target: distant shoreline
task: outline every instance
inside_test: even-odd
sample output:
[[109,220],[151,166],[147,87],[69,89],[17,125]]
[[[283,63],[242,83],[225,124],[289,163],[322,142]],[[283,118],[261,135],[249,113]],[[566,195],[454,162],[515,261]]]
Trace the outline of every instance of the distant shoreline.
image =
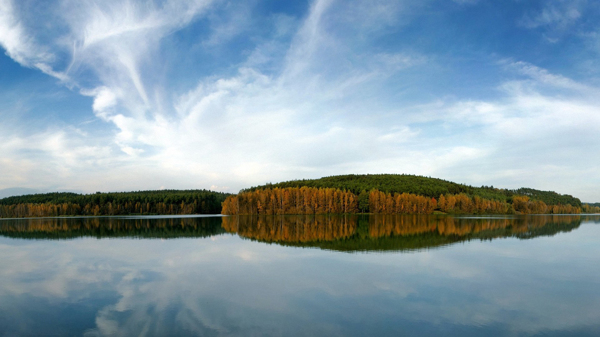
[[165,190],[84,194],[64,192],[33,194],[0,199],[0,218],[92,216],[125,216],[219,214],[367,214],[440,214],[463,215],[524,214],[557,214],[600,213],[600,203],[583,203],[573,196],[528,188],[504,189],[487,186],[476,187],[424,176],[397,174],[367,174],[334,176],[305,180],[296,180],[247,188],[236,195],[206,190]]

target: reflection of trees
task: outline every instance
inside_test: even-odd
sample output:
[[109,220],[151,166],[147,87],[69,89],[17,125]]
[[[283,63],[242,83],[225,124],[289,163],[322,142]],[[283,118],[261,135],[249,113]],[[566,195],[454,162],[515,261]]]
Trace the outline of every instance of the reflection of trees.
[[201,237],[216,235],[224,232],[221,226],[221,219],[217,217],[154,218],[81,217],[83,218],[60,218],[14,219],[0,221],[0,235],[12,237],[39,239],[65,239],[85,236],[102,238],[103,237],[129,237],[152,238]]
[[[423,215],[305,215],[208,217],[154,218],[93,217],[65,218],[12,219],[0,221],[0,235],[11,237],[38,239],[65,239],[85,236],[102,238],[107,237],[169,238],[184,237],[205,237],[228,232],[259,241],[273,242],[288,245],[319,247],[329,249],[349,251],[358,250],[396,250],[432,247],[473,239],[491,239],[505,237],[515,237],[525,239],[567,231],[577,228],[581,222],[582,217],[578,215],[519,216],[508,218],[499,217],[479,218],[457,218],[449,216]],[[587,221],[600,221],[600,216],[586,216]]]
[[369,218],[369,233],[371,237],[376,237],[396,235],[414,235],[429,232],[435,232],[441,235],[447,236],[451,235],[462,236],[467,236],[484,232],[491,232],[501,230],[509,235],[513,235],[530,232],[550,224],[561,224],[566,225],[581,221],[581,217],[576,215],[556,215],[524,217],[504,218],[463,218],[443,217],[411,215],[405,216],[391,215],[387,216],[381,215],[376,215]]
[[300,215],[296,216],[236,216],[223,218],[223,227],[227,232],[237,233],[241,236],[265,241],[276,242],[299,242],[330,241],[351,236],[356,232],[357,220],[358,216],[354,215],[328,216],[319,216]]
[[396,250],[432,247],[473,239],[491,239],[505,237],[531,238],[543,235],[553,235],[562,231],[569,231],[580,226],[582,216],[574,215],[528,216],[505,218],[456,218],[448,216],[418,215],[378,215],[362,216],[358,215],[336,216],[317,215],[313,216],[292,216],[236,216],[223,218],[223,226],[226,231],[251,239],[288,245],[321,247],[328,249],[349,251],[356,250]]

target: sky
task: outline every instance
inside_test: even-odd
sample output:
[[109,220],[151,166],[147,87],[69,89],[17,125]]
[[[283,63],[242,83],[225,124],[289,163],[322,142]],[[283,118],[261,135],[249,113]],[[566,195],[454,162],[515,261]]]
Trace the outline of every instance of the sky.
[[0,0],[0,190],[12,195],[24,191],[74,191],[83,193],[161,189],[206,189],[236,193],[240,189],[265,183],[346,174],[406,173],[440,178],[470,185],[509,188],[529,187],[573,195],[585,202],[600,202],[600,2],[580,0],[395,0],[237,1],[215,0],[96,1],[90,0]]

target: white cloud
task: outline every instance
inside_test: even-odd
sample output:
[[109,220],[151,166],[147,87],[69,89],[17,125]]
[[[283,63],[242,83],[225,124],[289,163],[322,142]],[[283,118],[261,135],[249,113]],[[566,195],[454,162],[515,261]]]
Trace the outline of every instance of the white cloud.
[[[597,98],[600,94],[600,89],[580,83],[524,62],[509,63],[508,69],[515,69],[526,78],[504,82],[500,87],[503,97],[494,101],[460,101],[429,107],[437,110],[436,114],[429,114],[431,122],[437,119],[442,122],[448,135],[444,138],[445,142],[470,144],[477,143],[486,148],[486,155],[474,161],[463,161],[451,171],[437,164],[438,175],[448,177],[469,177],[466,182],[476,185],[493,183],[497,186],[514,188],[526,186],[572,194],[585,200],[595,200],[598,196],[583,186],[600,183],[600,176],[591,172],[590,168],[600,166],[600,160],[590,155],[590,148],[600,148],[600,142],[597,136],[600,123],[600,103]],[[560,89],[561,96],[554,94]]]
[[122,93],[123,105],[129,112],[140,117],[153,108],[157,103],[148,93],[145,78],[153,68],[152,55],[156,52],[162,38],[188,24],[208,7],[212,1],[167,1],[159,6],[151,3],[145,5],[129,1],[104,1],[101,6],[76,4],[68,6],[71,10],[66,12],[64,18],[71,28],[70,36],[66,39],[72,41],[74,46],[72,62],[68,69],[69,73],[90,70],[97,74],[102,89],[96,89],[97,93],[104,95],[99,102],[107,99],[106,93]]
[[94,112],[101,117],[107,118],[107,110],[113,107],[117,104],[117,94],[110,89],[106,87],[99,87],[93,90],[82,90],[81,93],[82,95],[94,97],[94,99],[92,107]]
[[582,15],[581,12],[582,1],[548,1],[540,11],[526,16],[522,18],[520,24],[527,28],[551,27],[559,29],[565,29],[580,19]]
[[37,64],[43,65],[44,63],[52,60],[53,56],[42,48],[38,47],[31,37],[25,31],[23,26],[16,15],[13,2],[12,0],[0,0],[0,45],[6,50],[6,54],[17,62],[24,66],[31,67]]
[[[335,41],[331,27],[323,25],[323,15],[333,15],[329,11],[332,5],[341,6],[333,1],[316,1],[311,6],[310,12],[289,45],[273,45],[284,49],[285,63],[279,75],[269,76],[254,68],[240,68],[237,75],[223,78],[209,77],[200,81],[198,87],[184,94],[175,93],[172,108],[161,109],[160,97],[154,96],[152,87],[163,85],[149,80],[148,74],[158,62],[153,56],[163,37],[184,26],[207,8],[210,2],[168,2],[161,6],[112,1],[92,5],[67,1],[62,5],[66,10],[63,19],[71,30],[67,35],[59,38],[62,44],[72,49],[72,61],[63,74],[47,66],[41,67],[46,73],[77,79],[80,74],[92,72],[98,75],[98,85],[89,89],[81,89],[81,94],[95,98],[92,107],[95,115],[118,128],[112,143],[124,153],[156,171],[171,172],[178,176],[197,177],[202,181],[242,187],[249,182],[258,183],[268,179],[282,179],[290,174],[301,174],[342,164],[346,155],[354,161],[388,155],[397,144],[402,144],[414,137],[415,132],[403,125],[390,125],[389,133],[372,124],[366,129],[343,120],[346,112],[326,109],[335,101],[344,99],[363,85],[381,80],[396,72],[422,63],[419,55],[380,53],[364,69],[346,73],[332,73],[325,77],[319,74],[320,58],[327,53],[347,58],[345,47]],[[390,15],[400,9],[381,4],[368,11],[365,3],[361,12],[347,11],[336,20],[346,20],[351,16],[370,15],[365,24],[392,20]],[[222,40],[232,34],[215,27],[212,41]],[[65,150],[61,143],[54,142],[56,159],[66,157],[56,154]],[[110,161],[135,165],[119,155]],[[108,175],[118,175],[113,169]]]
[[505,64],[507,69],[516,71],[521,74],[531,78],[534,82],[532,83],[539,85],[544,85],[555,88],[571,90],[573,92],[580,92],[588,95],[597,93],[598,89],[577,82],[569,78],[563,76],[550,73],[548,70],[540,68],[532,64],[521,61],[512,62],[509,60],[504,60],[499,64]]

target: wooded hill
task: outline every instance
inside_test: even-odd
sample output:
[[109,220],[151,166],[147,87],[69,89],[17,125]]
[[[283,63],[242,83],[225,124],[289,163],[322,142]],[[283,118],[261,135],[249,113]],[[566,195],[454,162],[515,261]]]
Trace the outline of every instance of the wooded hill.
[[582,204],[580,200],[572,196],[526,188],[512,190],[495,188],[491,186],[475,187],[434,178],[412,175],[381,174],[377,175],[341,175],[309,180],[297,180],[254,187],[243,190],[237,195],[203,190],[168,190],[87,194],[67,193],[48,193],[9,197],[0,199],[0,217],[29,217],[95,215],[202,214],[314,214],[339,213],[379,213],[388,214],[401,213],[430,214],[436,211],[459,214],[566,213],[600,213],[600,208],[593,204]]
[[253,191],[258,189],[273,188],[299,187],[334,188],[349,191],[356,195],[364,191],[368,192],[374,189],[386,193],[406,193],[433,198],[437,198],[441,195],[455,195],[463,193],[471,197],[476,196],[484,199],[502,201],[512,203],[513,196],[527,196],[533,201],[543,201],[547,206],[558,205],[569,205],[580,208],[582,204],[579,199],[567,194],[561,194],[551,191],[543,191],[530,188],[508,189],[495,188],[491,186],[475,187],[435,178],[414,175],[394,174],[368,174],[366,175],[346,175],[330,176],[317,179],[307,179],[290,181],[253,187],[241,191]]
[[363,191],[357,196],[351,192],[333,188],[299,187],[293,187],[281,188],[277,187],[241,192],[237,195],[229,196],[223,203],[222,214],[229,215],[274,215],[297,214],[344,214],[361,213],[384,214],[432,214],[436,211],[454,214],[579,214],[583,209],[569,205],[546,205],[542,200],[532,200],[527,196],[513,196],[510,202],[486,199],[476,196],[471,197],[464,193],[440,195],[438,199],[409,193],[386,193],[374,189],[367,193]]
[[580,200],[570,195],[563,195],[550,191],[542,191],[529,188],[522,188],[514,190],[495,188],[491,186],[475,187],[434,178],[410,175],[380,174],[382,175],[354,175],[334,176],[310,180],[298,180],[249,188],[227,198],[223,204],[222,214],[233,215],[312,214],[351,213],[398,214],[431,214],[437,211],[454,214],[557,214],[598,213],[600,209],[582,204]]
[[217,214],[221,212],[222,203],[230,194],[205,190],[158,190],[154,191],[121,192],[86,194],[82,194],[63,192],[16,196],[0,199],[0,217],[25,217],[95,215],[169,214]]

